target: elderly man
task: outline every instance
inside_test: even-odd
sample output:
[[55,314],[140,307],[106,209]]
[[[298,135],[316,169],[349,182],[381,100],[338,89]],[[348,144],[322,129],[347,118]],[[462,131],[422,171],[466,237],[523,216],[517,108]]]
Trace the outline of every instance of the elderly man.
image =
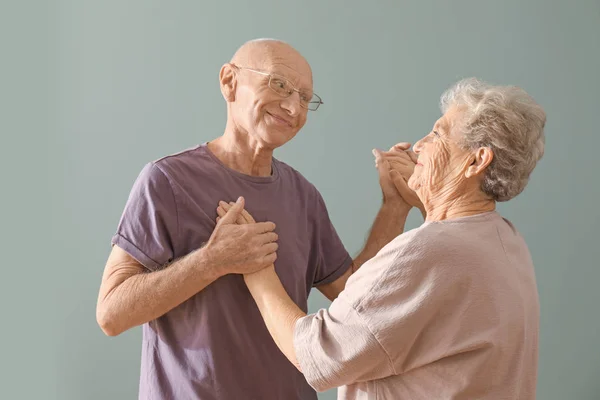
[[[254,272],[274,264],[285,289],[297,308],[306,312],[310,289],[315,286],[332,301],[342,291],[349,276],[401,232],[401,220],[410,206],[401,199],[383,165],[403,158],[398,151],[385,152],[386,161],[378,164],[384,200],[362,252],[353,261],[342,244],[330,220],[322,196],[300,173],[273,157],[274,150],[291,140],[305,124],[308,111],[317,109],[322,102],[314,92],[311,68],[305,59],[289,45],[276,40],[255,40],[242,46],[220,72],[220,87],[227,104],[227,121],[223,135],[215,140],[147,164],[135,182],[112,242],[113,246],[102,278],[97,307],[97,320],[103,331],[111,337],[143,323],[143,340],[139,399],[162,399],[255,399],[265,400],[316,399],[316,393],[297,369],[287,361],[270,336],[241,275]],[[238,199],[229,215],[215,225],[217,204],[221,200]],[[264,222],[243,226],[236,223],[249,213]],[[383,160],[381,152],[375,158]]]
[[[496,211],[496,202],[510,200],[522,192],[544,150],[545,112],[527,93],[516,87],[493,86],[471,78],[457,83],[442,96],[442,116],[435,124],[431,132],[413,146],[419,160],[408,182],[394,172],[394,182],[410,203],[423,208],[427,219],[421,227],[402,234],[389,243],[348,280],[345,289],[329,307],[309,316],[291,301],[273,266],[245,276],[245,280],[277,345],[293,364],[305,374],[309,383],[318,390],[340,387],[338,399],[485,400],[508,399],[535,400],[538,354],[539,305],[533,264],[527,246],[515,226]],[[227,218],[229,205],[223,203],[218,210],[219,218]]]

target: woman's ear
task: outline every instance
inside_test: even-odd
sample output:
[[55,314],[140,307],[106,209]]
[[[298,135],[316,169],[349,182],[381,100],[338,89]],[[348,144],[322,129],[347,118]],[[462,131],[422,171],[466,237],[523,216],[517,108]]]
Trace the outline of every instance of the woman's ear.
[[465,176],[469,178],[482,174],[483,172],[492,161],[494,155],[492,150],[488,147],[482,147],[477,149],[473,155],[472,164],[466,169]]

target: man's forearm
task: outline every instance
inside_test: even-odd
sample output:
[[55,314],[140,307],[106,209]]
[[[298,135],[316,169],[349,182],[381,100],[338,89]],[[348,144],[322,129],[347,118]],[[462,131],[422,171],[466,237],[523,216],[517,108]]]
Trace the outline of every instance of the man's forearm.
[[218,278],[208,263],[202,249],[200,249],[174,262],[166,268],[155,272],[129,274],[126,268],[119,269],[105,280],[115,280],[107,283],[107,287],[113,287],[112,291],[105,293],[100,293],[97,318],[104,332],[111,336],[117,335],[131,328],[158,318],[199,292]]
[[367,261],[372,258],[388,243],[403,232],[406,219],[411,208],[410,206],[402,202],[395,203],[384,203],[380,209],[376,217],[363,250],[354,259],[351,268],[346,271],[343,275],[333,282],[320,286],[319,290],[331,301],[337,298],[341,292],[345,289],[346,283],[350,276],[355,272]]
[[291,363],[300,369],[296,355],[293,342],[295,325],[298,320],[306,315],[291,299],[282,284],[273,267],[269,267],[256,273],[244,276],[245,282],[259,309],[268,330],[278,347]]
[[406,220],[411,207],[403,202],[398,202],[394,203],[383,203],[376,217],[368,236],[368,238],[363,249],[354,260],[354,264],[353,269],[356,270],[368,260],[372,258],[386,245],[396,237],[403,233]]

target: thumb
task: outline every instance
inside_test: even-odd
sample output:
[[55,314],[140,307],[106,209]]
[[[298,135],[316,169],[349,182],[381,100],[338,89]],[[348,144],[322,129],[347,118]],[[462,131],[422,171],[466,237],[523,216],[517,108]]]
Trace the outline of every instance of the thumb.
[[406,152],[409,156],[412,161],[416,164],[418,159],[418,156],[414,151],[408,150]]
[[411,146],[411,143],[405,142],[401,142],[396,144],[389,150],[400,150],[404,151],[408,150]]
[[381,151],[377,149],[373,149],[373,153],[375,157],[376,168],[377,168],[380,175],[384,172],[388,171],[390,168],[389,162],[381,155]]
[[378,170],[379,170],[385,160],[382,154],[381,150],[377,149],[373,149],[372,152],[375,158],[375,165]]
[[245,202],[243,197],[239,197],[236,202],[229,210],[224,217],[221,218],[220,221],[221,224],[235,224],[238,217],[244,209]]

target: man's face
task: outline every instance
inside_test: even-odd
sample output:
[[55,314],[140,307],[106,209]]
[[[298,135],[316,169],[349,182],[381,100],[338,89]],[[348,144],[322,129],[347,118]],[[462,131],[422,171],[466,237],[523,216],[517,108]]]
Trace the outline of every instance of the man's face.
[[[259,54],[248,62],[255,65],[237,65],[235,71],[237,84],[235,98],[231,108],[233,120],[237,126],[245,131],[252,137],[266,147],[274,149],[281,146],[291,140],[304,125],[307,117],[307,109],[301,105],[301,101],[306,102],[306,95],[312,96],[312,75],[310,67],[304,58],[292,50],[279,49],[261,60]],[[275,91],[279,87],[283,85],[293,87],[301,91],[292,91],[291,95],[285,97]]]

